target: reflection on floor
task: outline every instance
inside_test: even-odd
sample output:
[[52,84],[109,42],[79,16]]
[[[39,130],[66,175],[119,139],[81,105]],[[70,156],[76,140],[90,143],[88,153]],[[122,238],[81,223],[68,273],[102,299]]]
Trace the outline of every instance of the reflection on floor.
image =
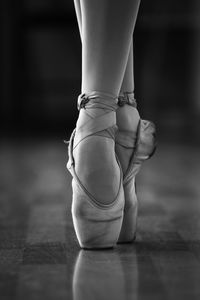
[[138,191],[140,202],[137,241],[133,244],[117,246],[115,250],[99,251],[88,251],[80,250],[73,229],[70,211],[71,201],[71,178],[64,167],[67,159],[67,149],[62,142],[49,141],[35,142],[22,141],[18,142],[5,141],[1,143],[0,158],[0,186],[1,190],[0,205],[0,295],[1,299],[56,300],[73,299],[77,300],[104,299],[114,300],[133,299],[191,299],[200,299],[200,181],[199,149],[194,147],[175,145],[160,145],[157,154],[154,158],[145,164],[138,180]]

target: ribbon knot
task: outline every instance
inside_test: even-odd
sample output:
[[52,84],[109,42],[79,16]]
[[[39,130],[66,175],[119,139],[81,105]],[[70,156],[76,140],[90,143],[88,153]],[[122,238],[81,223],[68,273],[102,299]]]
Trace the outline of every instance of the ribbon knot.
[[78,97],[81,97],[79,98],[80,100],[78,102],[78,110],[82,109],[83,107],[85,109],[86,104],[90,101],[90,99],[87,95],[86,97],[86,94],[82,94]]
[[135,101],[134,93],[132,93],[124,92],[123,94],[119,95],[118,100],[118,106],[122,107],[126,104],[130,105],[131,106],[136,108],[137,106],[136,99]]

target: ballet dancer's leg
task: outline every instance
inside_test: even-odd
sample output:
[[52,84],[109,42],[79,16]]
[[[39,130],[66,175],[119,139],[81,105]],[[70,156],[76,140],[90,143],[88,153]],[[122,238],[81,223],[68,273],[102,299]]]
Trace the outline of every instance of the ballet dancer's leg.
[[[119,182],[119,174],[114,156],[107,154],[114,152],[114,147],[119,158],[124,174],[124,182],[125,203],[122,228],[118,222],[118,229],[112,230],[112,232],[117,232],[121,228],[120,234],[118,242],[129,242],[135,239],[137,216],[137,198],[135,192],[135,175],[139,170],[142,162],[152,154],[155,148],[155,126],[150,122],[141,120],[131,95],[134,91],[133,56],[133,49],[132,36],[139,6],[140,0],[131,1],[116,3],[114,0],[98,2],[89,0],[74,0],[76,9],[83,49],[82,54],[82,92],[90,92],[94,90],[111,94],[118,96],[119,92],[129,94],[123,98],[120,106],[116,114],[118,129],[115,145],[98,140],[88,148],[88,144],[81,148],[84,160],[85,166],[85,172],[97,161],[94,155],[92,161],[92,153],[101,153],[102,168],[102,172],[98,169],[93,168],[92,177],[87,177],[85,182],[90,182],[90,187],[94,193],[100,194],[104,191],[105,198],[99,201],[104,204],[108,204],[116,192],[116,182]],[[79,172],[84,169],[79,160]],[[124,11],[124,16],[120,17],[121,11]],[[81,124],[81,120],[78,120],[77,124]],[[135,164],[134,158],[138,162]],[[108,236],[112,236],[109,231]],[[116,22],[119,18],[120,22]],[[96,27],[92,27],[95,23]],[[79,154],[81,158],[81,152]]]
[[[97,91],[107,93],[118,96],[121,87],[128,58],[135,23],[139,4],[139,0],[116,1],[114,0],[80,0],[81,15],[80,22],[82,24],[81,28],[82,44],[82,93],[89,93],[93,91]],[[111,152],[115,144],[109,143],[105,143],[105,139],[97,139],[94,144],[92,141],[90,145],[82,143],[74,150],[74,155],[77,162],[77,173],[84,174],[81,180],[85,183],[92,194],[99,195],[105,190],[108,191],[104,197],[99,197],[98,201],[108,204],[116,193],[118,188],[115,183],[119,181],[119,172],[117,171],[116,161]],[[95,168],[95,161],[98,161],[99,152],[101,156],[101,170]],[[80,117],[76,125],[80,127],[87,121]],[[92,166],[92,171],[90,167],[90,174],[88,174],[88,166]],[[99,181],[101,171],[103,175]]]
[[[117,117],[117,123],[119,130],[124,131],[124,134],[132,135],[132,131],[134,135],[135,134],[140,116],[139,115],[138,111],[132,107],[129,107],[125,106],[123,107],[118,109],[116,113]],[[133,41],[131,41],[128,58],[121,87],[120,89],[120,93],[129,92],[131,92],[130,93],[134,91],[134,79],[133,56]],[[117,150],[120,161],[122,166],[123,172],[125,172],[128,166],[129,161],[132,154],[132,150],[130,149],[126,149],[117,146]],[[82,40],[82,16],[80,0],[74,0],[75,7],[78,24],[79,27],[80,37]]]
[[103,0],[99,1],[97,0],[81,0],[82,26],[82,45],[83,49],[82,54],[82,91],[87,92],[95,90],[111,93],[118,96],[120,90],[126,67],[133,31],[137,15],[139,3],[139,0],[125,0],[127,1]]

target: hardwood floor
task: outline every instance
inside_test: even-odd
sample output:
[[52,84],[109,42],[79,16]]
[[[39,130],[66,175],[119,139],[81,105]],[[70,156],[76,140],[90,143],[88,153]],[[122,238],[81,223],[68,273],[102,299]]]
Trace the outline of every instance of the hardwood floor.
[[76,300],[105,299],[114,300],[133,299],[160,299],[185,299],[189,300],[200,299],[200,178],[199,147],[184,145],[160,145],[156,154],[150,161],[145,163],[138,179],[138,196],[140,201],[137,238],[135,243],[126,245],[118,245],[114,250],[94,251],[80,250],[75,236],[71,218],[71,178],[65,167],[67,159],[67,147],[60,141],[49,140],[43,141],[34,141],[22,140],[18,141],[4,140],[0,146],[0,257],[0,299],[53,300],[72,299]]

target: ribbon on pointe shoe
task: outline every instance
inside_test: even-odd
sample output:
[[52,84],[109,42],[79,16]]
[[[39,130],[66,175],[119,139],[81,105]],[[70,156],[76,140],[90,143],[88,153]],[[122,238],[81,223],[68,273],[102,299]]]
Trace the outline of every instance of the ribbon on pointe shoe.
[[155,135],[156,133],[156,129],[154,123],[150,121],[146,120],[140,119],[138,126],[137,134],[136,139],[135,145],[132,156],[130,160],[129,166],[125,174],[124,175],[124,184],[128,183],[139,171],[143,162],[148,159],[152,157],[152,156],[155,152],[156,148],[156,139]]
[[[89,94],[81,94],[78,98],[78,109],[81,110],[80,113],[86,113],[89,117],[86,123],[84,123],[73,131],[69,141],[68,152],[68,158],[67,167],[73,177],[82,189],[93,201],[93,203],[97,203],[96,199],[87,191],[76,173],[75,168],[75,161],[73,155],[73,151],[78,145],[82,141],[89,136],[103,136],[115,140],[115,134],[117,129],[116,122],[116,110],[118,107],[117,102],[118,98],[113,95],[105,93],[99,92],[93,92]],[[113,202],[106,207],[112,206],[118,197],[120,190],[121,182],[122,178],[120,178],[119,190]],[[96,115],[97,109],[101,109],[101,113]],[[120,165],[117,156],[116,158],[118,163],[120,167]]]
[[[137,130],[136,135],[132,137],[126,136],[122,133],[119,132],[117,138],[117,143],[124,147],[129,149],[133,148],[133,153],[127,170],[124,175],[124,184],[128,183],[139,171],[143,162],[151,157],[155,153],[156,147],[156,140],[155,136],[156,132],[155,124],[151,121],[140,119]],[[121,107],[126,104],[131,106],[137,109],[137,103],[133,93],[125,92],[118,97],[118,106]]]
[[125,93],[120,93],[119,97],[118,98],[118,106],[122,107],[126,104],[131,106],[137,108],[137,103],[133,92],[123,92]]
[[[100,92],[95,91],[93,92],[79,95],[78,100],[78,109],[81,110],[83,109],[83,112],[80,111],[80,113],[85,113],[91,118],[87,122],[80,126],[76,130],[76,135],[75,142],[73,146],[73,150],[82,140],[91,135],[99,135],[112,138],[114,140],[117,128],[116,123],[116,111],[118,107],[117,103],[118,99],[117,97],[111,94]],[[99,115],[99,109],[101,109],[101,113]],[[98,114],[96,113],[98,108]],[[94,121],[95,118],[95,123]]]

